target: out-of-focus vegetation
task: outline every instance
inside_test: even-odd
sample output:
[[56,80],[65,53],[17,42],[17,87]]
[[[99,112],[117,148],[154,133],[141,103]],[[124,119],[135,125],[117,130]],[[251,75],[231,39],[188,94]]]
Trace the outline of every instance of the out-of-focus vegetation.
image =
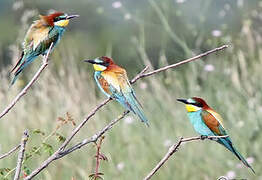
[[[27,156],[40,146],[41,151],[26,161],[24,171],[26,173],[34,169],[58,147],[63,139],[69,135],[73,127],[68,123],[59,128],[53,136],[46,138],[57,128],[57,117],[65,117],[68,111],[78,125],[90,110],[104,98],[93,81],[93,69],[81,60],[105,55],[113,57],[118,64],[127,69],[130,79],[146,65],[156,68],[179,61],[223,44],[229,44],[230,48],[215,55],[211,55],[199,61],[138,81],[134,86],[138,96],[150,121],[150,128],[147,128],[131,114],[106,134],[102,149],[109,161],[102,163],[100,170],[106,179],[142,179],[155,165],[166,152],[169,146],[181,136],[187,137],[196,135],[187,117],[183,106],[175,101],[177,97],[201,96],[224,117],[224,123],[236,147],[249,161],[258,173],[254,176],[250,170],[241,166],[240,162],[228,151],[217,143],[209,141],[188,144],[182,147],[156,175],[153,179],[215,179],[223,175],[233,178],[252,179],[262,179],[262,161],[261,157],[262,141],[262,94],[261,70],[262,66],[262,2],[258,0],[247,1],[241,0],[230,1],[226,0],[214,1],[207,0],[117,1],[106,0],[94,1],[88,0],[72,1],[34,0],[16,1],[0,0],[0,110],[8,104],[35,73],[41,62],[41,57],[27,69],[13,87],[8,89],[10,81],[9,72],[12,64],[18,59],[24,35],[29,26],[39,13],[46,14],[51,9],[80,14],[80,18],[72,20],[62,40],[53,53],[48,67],[23,99],[0,122],[0,153],[6,152],[19,142],[24,129],[29,129],[31,134],[27,148]],[[94,159],[95,147],[88,146],[52,164],[35,179],[86,179],[93,171],[95,164]],[[118,115],[124,109],[114,102],[102,109],[81,131],[74,141],[74,143],[95,133]],[[16,155],[0,161],[0,168],[15,168]],[[11,179],[14,174],[10,173],[7,178]],[[8,173],[1,169],[4,176]]]

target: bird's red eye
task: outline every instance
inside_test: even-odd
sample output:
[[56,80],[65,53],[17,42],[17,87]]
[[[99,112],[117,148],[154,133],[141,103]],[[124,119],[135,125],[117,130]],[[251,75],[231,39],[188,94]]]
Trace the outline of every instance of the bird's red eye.
[[54,22],[56,22],[60,20],[60,17],[55,17],[54,20]]

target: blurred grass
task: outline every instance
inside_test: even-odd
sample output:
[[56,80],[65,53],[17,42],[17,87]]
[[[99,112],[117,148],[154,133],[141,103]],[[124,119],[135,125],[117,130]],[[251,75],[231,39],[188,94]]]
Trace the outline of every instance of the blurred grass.
[[[67,111],[74,117],[76,123],[80,123],[90,110],[104,98],[93,82],[93,69],[81,60],[107,54],[112,56],[118,64],[127,69],[130,79],[143,68],[145,64],[155,68],[176,62],[229,42],[231,46],[225,51],[214,54],[196,62],[138,81],[134,86],[139,99],[150,122],[150,128],[146,128],[136,117],[131,114],[108,132],[101,151],[109,158],[109,162],[102,162],[101,171],[106,179],[142,179],[165,154],[170,143],[175,143],[180,136],[188,137],[197,135],[190,124],[183,106],[175,101],[177,97],[200,96],[207,100],[208,104],[220,113],[224,119],[224,123],[235,145],[243,155],[254,159],[252,165],[257,173],[255,177],[247,168],[238,168],[239,162],[232,154],[216,143],[208,141],[188,144],[182,147],[152,179],[215,179],[232,171],[236,174],[235,178],[250,179],[261,179],[262,161],[260,154],[262,146],[261,128],[262,102],[261,91],[262,87],[261,78],[262,56],[261,2],[253,1],[248,3],[239,1],[232,2],[188,1],[182,3],[167,0],[161,1],[122,2],[122,6],[118,9],[112,7],[113,1],[103,1],[99,2],[87,1],[54,3],[50,1],[26,1],[23,7],[10,15],[11,7],[4,10],[0,19],[8,19],[0,22],[2,29],[0,37],[0,71],[0,109],[3,109],[29,80],[40,65],[41,59],[37,60],[23,75],[15,86],[8,90],[9,81],[8,74],[11,64],[18,56],[18,46],[22,41],[26,29],[31,22],[31,17],[24,24],[19,21],[30,7],[44,13],[50,8],[63,9],[80,14],[81,18],[71,23],[60,44],[52,54],[49,66],[25,97],[1,121],[0,152],[6,152],[19,142],[24,129],[40,129],[49,135],[57,125],[57,117],[64,117]],[[95,148],[90,145],[52,164],[35,179],[85,179],[93,172]],[[124,110],[115,101],[101,110],[81,131],[73,141],[75,143],[94,134]],[[49,154],[42,152],[41,156],[36,155],[24,165],[33,171]],[[0,167],[14,168],[16,161],[16,155],[0,161]],[[31,133],[28,149],[39,145],[44,137]],[[64,136],[68,136],[73,128],[70,124],[57,131]],[[60,145],[54,138],[47,142],[55,149]],[[8,36],[10,27],[16,29]],[[218,30],[221,34],[216,35],[214,30]],[[128,13],[131,19],[124,19]],[[19,31],[16,38],[13,33]],[[22,28],[18,29],[20,23]]]

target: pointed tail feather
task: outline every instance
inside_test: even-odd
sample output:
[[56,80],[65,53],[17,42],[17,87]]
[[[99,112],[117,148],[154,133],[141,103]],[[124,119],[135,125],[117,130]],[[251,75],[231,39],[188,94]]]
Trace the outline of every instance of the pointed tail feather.
[[27,57],[29,56],[23,56],[21,60],[19,62],[20,64],[17,63],[13,69],[12,70],[13,72],[16,68],[16,71],[14,73],[14,77],[11,82],[11,86],[10,84],[11,87],[16,81],[19,76],[19,75],[24,69],[25,68],[38,56],[36,56],[30,55],[32,56]]
[[239,152],[232,146],[234,151],[235,152],[233,152],[242,163],[247,167],[251,169],[254,174],[255,174],[255,172],[253,168],[251,166],[240,153],[241,152]]
[[15,83],[18,77],[18,75],[16,76],[14,76],[10,84],[10,87]]
[[231,141],[229,137],[225,138],[220,138],[217,142],[223,145],[235,155],[244,165],[252,170],[255,175],[255,172],[253,168],[251,166],[240,153],[241,152],[238,152],[234,146],[233,146]]
[[21,54],[20,58],[18,60],[14,66],[11,70],[10,73],[11,73],[16,69],[18,65],[20,65],[23,60],[24,54],[24,50]]
[[[14,75],[14,77],[11,82],[10,86],[12,86],[16,81],[19,76],[19,74],[22,72],[23,68],[24,70],[23,65],[25,62],[23,62],[18,68],[15,72]],[[21,65],[22,65],[22,66],[21,67]]]
[[143,123],[144,122],[149,128],[149,124],[148,120],[143,112],[144,111],[139,110],[135,112],[137,113],[137,114]]
[[138,116],[142,122],[147,123],[145,124],[149,127],[148,119],[146,117],[142,109],[142,107],[133,93],[131,92],[132,93],[125,94],[125,98],[128,104],[126,105],[129,106],[129,109],[134,112],[134,113],[138,115]]

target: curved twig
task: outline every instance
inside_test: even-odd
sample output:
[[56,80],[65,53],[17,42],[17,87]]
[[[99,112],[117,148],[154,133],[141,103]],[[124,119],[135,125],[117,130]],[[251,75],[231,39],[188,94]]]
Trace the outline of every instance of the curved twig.
[[50,54],[51,50],[53,46],[53,43],[52,43],[48,50],[47,54],[44,56],[43,63],[39,69],[31,80],[23,89],[14,99],[3,111],[0,115],[0,119],[8,113],[22,97],[26,94],[28,90],[39,77],[42,72],[48,65],[48,58]]

